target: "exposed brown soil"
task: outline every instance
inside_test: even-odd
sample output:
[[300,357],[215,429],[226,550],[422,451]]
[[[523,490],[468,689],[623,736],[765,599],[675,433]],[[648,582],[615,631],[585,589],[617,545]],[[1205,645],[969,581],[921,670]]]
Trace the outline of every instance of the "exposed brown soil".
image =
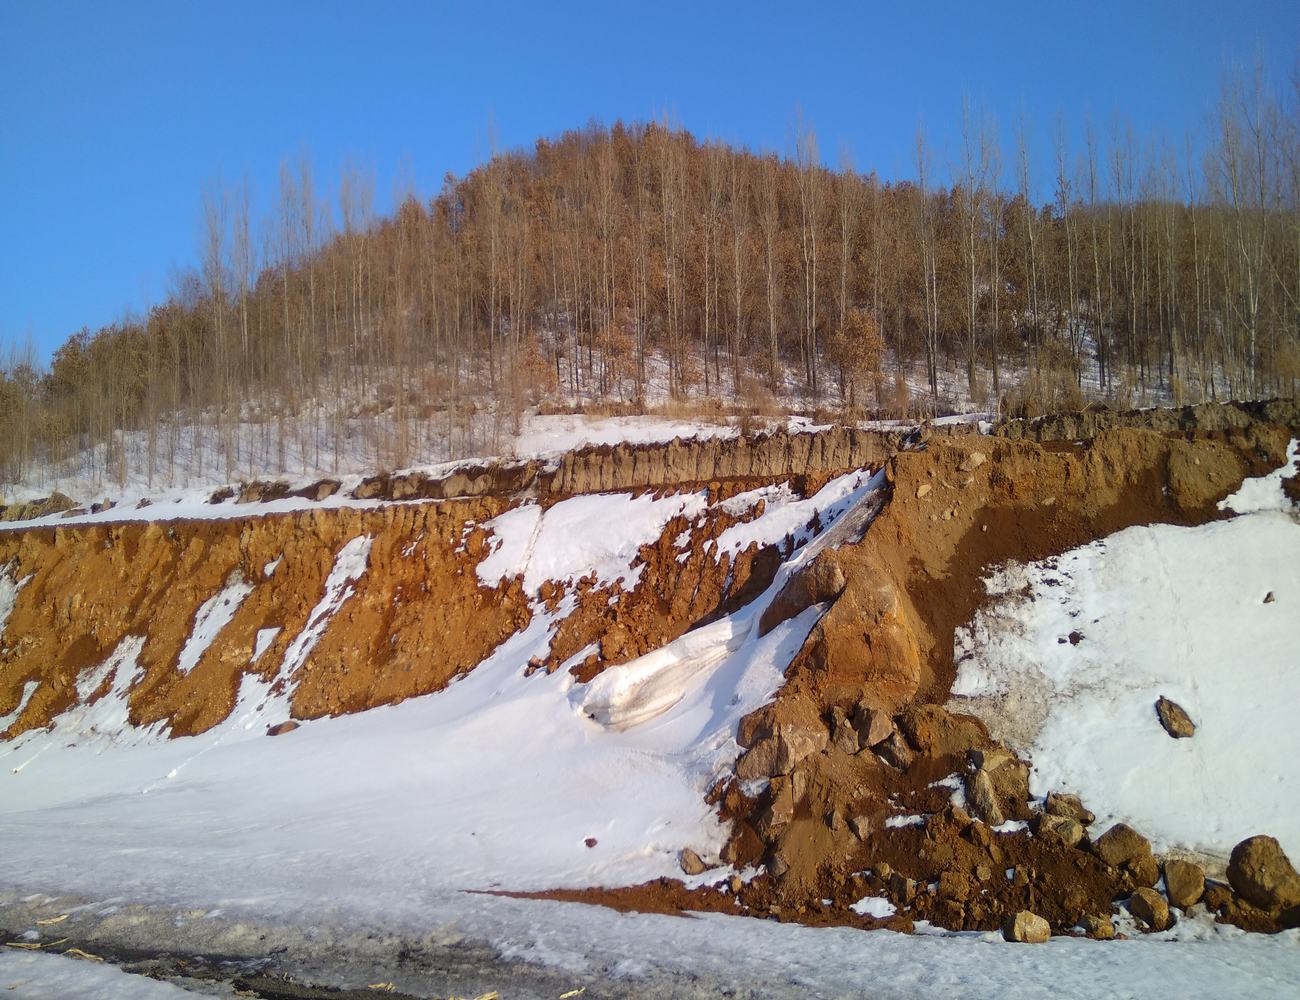
[[[369,567],[294,680],[292,714],[299,719],[352,712],[437,690],[529,622],[532,612],[518,579],[483,588],[474,570],[489,549],[481,524],[531,492],[546,506],[585,489],[703,489],[711,506],[692,522],[678,517],[641,554],[642,580],[631,593],[586,581],[543,588],[543,604],[554,610],[569,596],[577,606],[558,626],[545,669],[554,669],[591,644],[597,649],[573,670],[583,681],[746,603],[770,582],[783,553],[774,547],[718,558],[714,542],[725,529],[762,511],[728,512],[717,502],[763,483],[788,480],[806,496],[837,471],[883,461],[891,495],[863,539],[832,554],[836,597],[789,668],[780,697],[742,722],[738,739],[753,761],[779,760],[765,785],[720,784],[712,798],[734,831],[722,859],[737,866],[764,863],[768,873],[746,885],[688,891],[673,879],[616,890],[559,891],[542,895],[659,912],[701,909],[906,930],[922,918],[949,928],[993,929],[1010,913],[1030,908],[1062,933],[1089,916],[1109,917],[1115,901],[1154,881],[1153,860],[1110,865],[1083,841],[1074,847],[1027,829],[1004,833],[948,804],[952,787],[992,773],[990,797],[999,817],[1039,822],[1015,760],[995,771],[986,756],[999,750],[979,721],[942,712],[954,677],[952,631],[970,620],[985,598],[981,578],[995,564],[1046,558],[1135,524],[1198,524],[1220,516],[1215,504],[1248,477],[1278,466],[1300,418],[1293,403],[1115,415],[1105,411],[1001,428],[996,438],[946,430],[900,452],[901,437],[847,431],[688,445],[587,449],[549,469],[533,464],[465,469],[437,481],[377,476],[356,495],[396,499],[460,493],[474,498],[223,520],[72,526],[0,533],[0,566],[24,580],[0,650],[0,715],[13,709],[27,680],[43,682],[5,739],[46,723],[77,700],[77,674],[106,658],[127,635],[143,636],[143,679],[129,694],[133,723],[167,722],[174,736],[202,732],[230,713],[243,674],[272,674],[320,599],[337,551],[358,534],[373,537]],[[188,675],[176,668],[197,609],[235,574],[258,584]],[[1255,929],[1277,929],[1283,915],[1258,911],[1221,886],[1205,897],[1222,917]],[[899,910],[884,922],[859,916],[848,906],[865,895],[887,896]],[[283,629],[258,663],[249,663],[257,631]],[[863,743],[867,726],[891,733],[886,742]],[[914,815],[916,824],[887,825],[888,818]],[[269,579],[262,567],[284,557]]]

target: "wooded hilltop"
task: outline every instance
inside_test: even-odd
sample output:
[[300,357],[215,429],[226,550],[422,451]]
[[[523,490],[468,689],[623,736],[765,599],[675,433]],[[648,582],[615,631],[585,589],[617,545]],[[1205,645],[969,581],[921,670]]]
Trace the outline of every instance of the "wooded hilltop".
[[434,439],[454,455],[476,446],[474,415],[508,423],[530,404],[637,411],[677,400],[736,414],[802,408],[854,417],[933,415],[964,406],[1027,415],[1098,398],[1121,404],[1294,393],[1300,376],[1300,82],[1278,97],[1254,77],[1227,83],[1196,156],[1119,131],[1104,144],[1090,128],[1077,156],[1058,139],[1054,177],[1037,176],[1026,125],[1005,145],[990,122],[964,111],[960,145],[937,184],[936,156],[918,133],[912,179],[887,183],[871,173],[824,167],[812,128],[799,125],[788,158],[738,149],[660,124],[593,125],[495,156],[427,201],[408,194],[390,217],[375,217],[372,180],[349,168],[326,205],[306,159],[282,167],[278,203],[265,221],[253,219],[247,186],[211,192],[204,200],[202,264],[144,318],[74,335],[44,368],[18,357],[0,375],[0,482],[21,483],[33,468],[76,461],[112,480],[166,476],[185,440],[209,449],[208,463],[232,477],[256,461],[289,467],[286,448],[328,468],[368,426],[377,463],[396,468],[421,459]]

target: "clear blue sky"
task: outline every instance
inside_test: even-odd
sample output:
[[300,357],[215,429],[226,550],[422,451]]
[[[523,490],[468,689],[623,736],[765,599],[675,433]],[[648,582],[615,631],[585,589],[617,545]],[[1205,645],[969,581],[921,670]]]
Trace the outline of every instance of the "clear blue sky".
[[825,158],[835,162],[846,147],[859,165],[889,177],[908,176],[915,130],[922,119],[942,162],[955,153],[963,93],[995,115],[1008,145],[1022,107],[1035,125],[1045,168],[1058,115],[1075,125],[1089,112],[1104,132],[1122,114],[1140,137],[1160,133],[1180,142],[1213,105],[1223,65],[1263,55],[1274,79],[1285,79],[1296,66],[1300,18],[1295,2],[1266,2],[910,3],[679,3],[302,2],[79,2],[0,0],[0,349],[31,339],[42,357],[83,325],[94,329],[164,298],[173,274],[195,261],[203,185],[248,177],[258,195],[274,193],[280,161],[309,150],[322,188],[330,188],[347,156],[374,172],[380,209],[388,206],[394,180],[405,172],[423,195],[434,192],[446,172],[465,173],[485,156],[490,122],[503,146],[518,146],[590,121],[643,120],[665,113],[694,132],[764,149],[786,150],[797,106],[816,128]]

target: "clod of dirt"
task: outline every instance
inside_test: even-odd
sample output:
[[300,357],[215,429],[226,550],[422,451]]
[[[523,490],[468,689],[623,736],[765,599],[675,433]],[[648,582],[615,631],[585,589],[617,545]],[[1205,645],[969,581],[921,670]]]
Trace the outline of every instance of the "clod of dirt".
[[1201,866],[1189,861],[1177,859],[1167,859],[1162,867],[1167,896],[1171,904],[1185,910],[1200,901],[1205,891],[1206,882],[1204,872]]
[[288,720],[271,726],[267,728],[267,735],[272,736],[277,736],[289,733],[299,728],[299,723],[292,720]]
[[1177,739],[1188,738],[1194,735],[1196,727],[1185,710],[1180,705],[1165,697],[1161,696],[1154,706],[1160,723],[1170,737]]
[[1051,926],[1045,919],[1030,911],[1023,910],[1010,917],[1003,926],[1003,937],[1008,942],[1031,943],[1046,943],[1051,936]]
[[1134,891],[1128,905],[1130,912],[1151,930],[1157,932],[1169,929],[1174,923],[1173,917],[1165,900],[1153,888],[1141,887]]
[[1254,836],[1239,843],[1232,851],[1227,870],[1228,879],[1233,889],[1248,902],[1268,911],[1277,911],[1300,906],[1300,878],[1276,839],[1269,836]]

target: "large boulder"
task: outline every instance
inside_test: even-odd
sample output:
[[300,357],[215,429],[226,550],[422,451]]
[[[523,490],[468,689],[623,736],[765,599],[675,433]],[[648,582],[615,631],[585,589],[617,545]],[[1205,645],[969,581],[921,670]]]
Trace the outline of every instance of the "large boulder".
[[950,713],[940,706],[932,704],[910,705],[898,718],[899,726],[909,741],[923,756],[932,757],[965,754],[973,748],[989,744],[989,735],[984,723],[973,715]]
[[1109,866],[1128,872],[1140,886],[1153,886],[1159,878],[1159,869],[1147,839],[1125,824],[1117,822],[1092,844],[1092,852]]
[[843,592],[847,581],[843,570],[833,550],[826,550],[821,553],[806,567],[792,577],[767,607],[759,621],[759,635],[765,635],[778,625],[796,616],[813,605],[833,600]]
[[1016,913],[1007,919],[1003,927],[1003,937],[1008,942],[1031,943],[1046,943],[1051,935],[1050,925],[1046,919],[1030,911],[1024,910]]
[[1300,879],[1277,839],[1267,836],[1254,836],[1241,842],[1233,849],[1227,869],[1227,877],[1232,888],[1245,900],[1265,910],[1274,911],[1300,905]]

